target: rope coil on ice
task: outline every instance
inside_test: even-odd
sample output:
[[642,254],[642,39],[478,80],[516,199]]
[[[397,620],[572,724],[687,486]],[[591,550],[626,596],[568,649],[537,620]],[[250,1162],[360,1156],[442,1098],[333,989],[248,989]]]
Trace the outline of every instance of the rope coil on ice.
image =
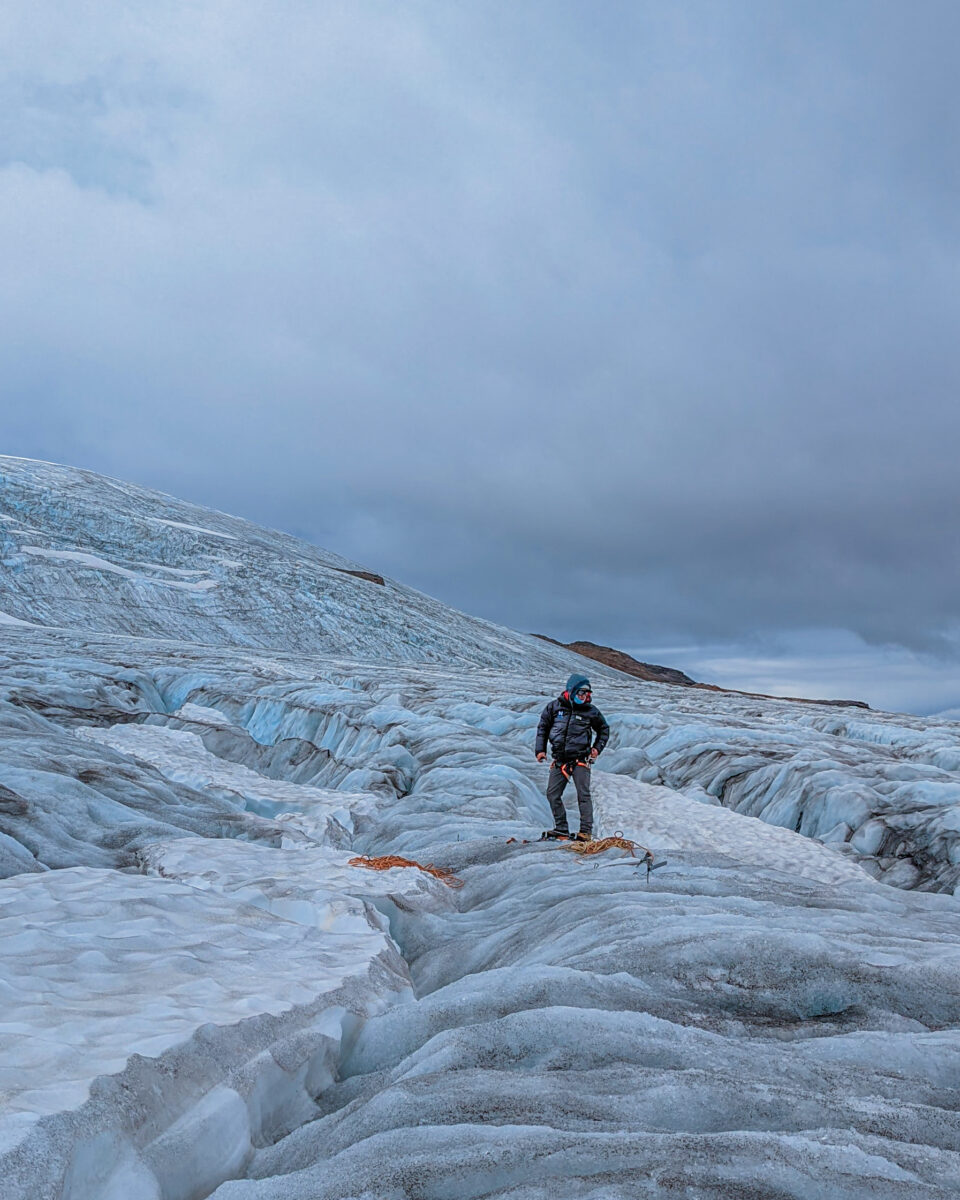
[[593,855],[615,848],[627,850],[632,857],[636,857],[635,850],[639,848],[646,857],[651,852],[642,847],[638,847],[636,843],[618,833],[612,836],[596,839],[588,842],[572,841],[565,844],[563,848],[581,855]]
[[448,886],[454,888],[463,887],[463,881],[457,877],[451,868],[437,867],[432,864],[421,864],[415,861],[394,855],[373,856],[361,855],[349,860],[348,865],[367,868],[373,870],[388,870],[395,867],[414,867],[440,880]]

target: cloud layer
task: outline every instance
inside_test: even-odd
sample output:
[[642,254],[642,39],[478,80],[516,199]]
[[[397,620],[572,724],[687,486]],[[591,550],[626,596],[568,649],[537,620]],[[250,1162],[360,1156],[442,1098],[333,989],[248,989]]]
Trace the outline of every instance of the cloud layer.
[[11,0],[0,17],[10,71],[0,84],[0,212],[5,270],[0,277],[0,431],[6,451],[101,469],[292,530],[469,609],[522,628],[637,647],[676,639],[711,645],[818,628],[941,657],[952,653],[957,629],[958,269],[956,47],[960,12],[953,3],[688,3],[416,3],[110,2],[81,6]]

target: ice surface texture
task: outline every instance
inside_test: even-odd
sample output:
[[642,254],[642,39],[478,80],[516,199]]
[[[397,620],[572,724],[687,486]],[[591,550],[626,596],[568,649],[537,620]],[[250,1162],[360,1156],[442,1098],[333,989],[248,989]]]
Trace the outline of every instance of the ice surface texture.
[[[236,520],[78,472],[0,459],[3,556],[0,632],[0,1063],[0,1199],[5,1200],[231,1200],[628,1197],[956,1197],[960,1183],[960,924],[953,890],[960,881],[960,725],[647,685],[590,667],[614,734],[594,778],[599,831],[624,833],[670,860],[648,880],[641,864],[619,852],[582,860],[557,844],[523,843],[550,821],[531,741],[539,712],[578,659],[458,614],[407,590],[342,574],[352,564]],[[453,867],[466,883],[459,892],[416,870],[362,871],[347,865],[354,853],[394,854]]]
[[513,666],[520,658],[562,674],[573,656],[538,640],[454,611],[428,596],[388,579],[382,586],[351,573],[358,565],[282,533],[82,470],[0,456],[0,514],[11,519],[0,522],[0,555],[4,571],[0,599],[0,624],[19,622],[100,632],[158,636],[191,642],[286,649],[380,660],[385,655],[418,661],[462,661],[491,666]]

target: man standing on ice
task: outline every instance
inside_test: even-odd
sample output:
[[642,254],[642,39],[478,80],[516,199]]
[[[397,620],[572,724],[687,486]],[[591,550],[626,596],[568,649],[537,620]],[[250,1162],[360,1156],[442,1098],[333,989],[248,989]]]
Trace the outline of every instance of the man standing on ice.
[[568,781],[572,779],[576,788],[581,827],[573,840],[590,841],[593,833],[593,810],[590,789],[590,768],[607,743],[609,736],[609,726],[600,712],[592,703],[592,692],[589,679],[579,674],[571,674],[562,695],[546,705],[541,714],[537,730],[535,752],[538,761],[545,761],[548,740],[554,756],[546,794],[552,810],[555,828],[542,834],[544,838],[570,838],[562,795]]

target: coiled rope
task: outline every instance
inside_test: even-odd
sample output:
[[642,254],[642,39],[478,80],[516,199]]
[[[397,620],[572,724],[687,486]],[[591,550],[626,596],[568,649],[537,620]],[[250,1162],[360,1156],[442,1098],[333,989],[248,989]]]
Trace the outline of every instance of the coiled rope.
[[610,849],[617,848],[627,850],[632,857],[636,857],[635,851],[638,849],[642,851],[643,857],[652,856],[650,851],[625,837],[621,832],[617,832],[615,835],[589,841],[571,841],[563,844],[563,848],[580,855],[595,855]]
[[457,877],[451,868],[437,867],[432,864],[421,864],[415,861],[394,855],[373,856],[361,855],[349,860],[348,865],[381,871],[397,867],[413,867],[438,879],[451,888],[458,888],[463,886],[463,881]]

